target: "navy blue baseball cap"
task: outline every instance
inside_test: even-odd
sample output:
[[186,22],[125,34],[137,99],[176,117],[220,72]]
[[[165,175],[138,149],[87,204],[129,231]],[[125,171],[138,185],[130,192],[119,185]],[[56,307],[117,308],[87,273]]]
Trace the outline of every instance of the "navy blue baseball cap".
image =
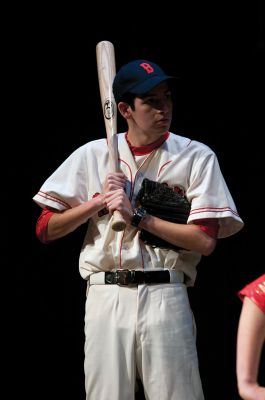
[[166,80],[171,79],[177,79],[177,77],[172,76],[168,75],[156,64],[147,60],[139,59],[126,64],[119,70],[114,79],[112,88],[114,97],[117,104],[122,98],[124,94],[128,93],[132,93],[137,95],[141,95],[147,93],[160,83]]

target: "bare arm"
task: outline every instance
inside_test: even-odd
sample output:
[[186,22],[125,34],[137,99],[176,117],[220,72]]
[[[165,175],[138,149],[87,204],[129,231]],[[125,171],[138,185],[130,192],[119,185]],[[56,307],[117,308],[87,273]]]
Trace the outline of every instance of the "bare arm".
[[106,194],[113,193],[114,196],[118,196],[120,192],[122,197],[126,196],[123,189],[126,181],[125,177],[123,173],[113,173],[107,175],[104,183],[103,192],[99,195],[86,202],[75,207],[61,212],[53,209],[54,214],[53,214],[48,223],[47,232],[47,241],[53,241],[67,235],[68,234],[76,229],[81,225],[87,222],[89,218],[102,209],[106,207]]
[[141,221],[139,227],[145,229],[150,232],[157,235],[161,238],[177,246],[190,250],[194,251],[206,256],[210,255],[213,251],[216,245],[216,239],[211,237],[201,230],[199,226],[194,224],[178,224],[166,221],[153,216],[149,215]]
[[88,220],[89,218],[104,207],[104,202],[102,196],[97,196],[89,201],[78,206],[61,212],[55,210],[51,210],[54,212],[48,223],[47,232],[47,240],[53,241],[67,235],[68,234],[73,231]]
[[[128,224],[130,224],[133,212],[130,202],[124,191],[124,187],[126,179],[122,173],[111,173],[106,178],[102,194],[74,208],[66,210],[62,212],[57,212],[50,218],[47,231],[47,239],[50,241],[55,240],[68,234],[84,223],[97,212],[107,206],[111,213],[115,210],[119,210]],[[172,223],[150,215],[149,215],[140,223],[139,228],[143,228],[169,242],[180,247],[197,252],[203,255],[210,255],[216,246],[216,239],[211,237],[201,230],[199,226],[192,224],[187,225]]]
[[[144,229],[177,246],[194,251],[206,256],[210,255],[213,251],[216,245],[216,239],[211,237],[201,230],[199,226],[194,224],[179,224],[166,221],[151,215],[147,215],[139,224],[139,229]],[[123,191],[117,191],[116,193],[108,192],[105,197],[107,204],[110,210],[116,209],[120,211],[127,223],[130,224],[133,215],[133,211],[131,205],[124,196]]]
[[239,321],[237,339],[237,351],[236,368],[238,389],[241,397],[245,400],[265,400],[265,387],[259,386],[257,380],[260,358],[265,338],[265,315],[261,310],[252,300],[245,296],[243,303]]
[[[139,224],[139,229],[144,229],[177,246],[200,253],[201,254],[207,256],[211,254],[215,248],[217,240],[213,238],[202,231],[198,225],[192,224],[187,225],[185,224],[179,224],[166,221],[151,215],[147,215]],[[128,224],[130,224],[133,215],[133,211],[131,205],[125,197],[123,191],[118,191],[114,193],[112,192],[106,193],[105,198],[107,205],[111,211],[115,209],[119,210]]]

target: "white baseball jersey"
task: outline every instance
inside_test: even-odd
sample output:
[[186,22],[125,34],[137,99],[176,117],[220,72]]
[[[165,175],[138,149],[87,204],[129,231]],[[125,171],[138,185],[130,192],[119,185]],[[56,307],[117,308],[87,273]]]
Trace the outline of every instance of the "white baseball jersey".
[[[197,141],[171,133],[164,143],[145,157],[141,165],[137,165],[125,138],[125,133],[119,133],[118,137],[119,155],[119,166],[128,178],[126,191],[133,205],[144,177],[157,181],[166,183],[170,186],[182,190],[191,204],[191,210],[187,223],[200,219],[217,218],[219,222],[219,230],[218,237],[222,238],[235,234],[243,227],[243,222],[238,214],[234,202],[221,172],[216,155],[208,146]],[[131,226],[127,226],[124,232],[114,232],[111,227],[111,214],[106,214],[100,217],[97,212],[89,221],[87,231],[80,254],[79,263],[80,274],[86,280],[91,273],[121,268],[138,269],[168,268],[183,271],[187,279],[187,286],[193,286],[196,276],[196,267],[202,255],[191,251],[181,250],[177,252],[172,250],[153,248],[142,243],[139,239],[139,233],[137,229]],[[61,211],[89,201],[96,193],[102,192],[104,179],[109,171],[109,155],[106,139],[99,139],[88,143],[80,147],[71,154],[45,182],[33,199],[42,207],[49,206]]]

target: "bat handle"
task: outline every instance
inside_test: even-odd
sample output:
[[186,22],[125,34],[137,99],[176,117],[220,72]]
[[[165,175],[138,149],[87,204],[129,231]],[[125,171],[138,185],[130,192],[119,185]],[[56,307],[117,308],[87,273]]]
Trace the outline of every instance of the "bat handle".
[[112,229],[117,232],[122,231],[124,230],[126,226],[126,222],[123,217],[121,213],[117,210],[115,210],[113,214]]

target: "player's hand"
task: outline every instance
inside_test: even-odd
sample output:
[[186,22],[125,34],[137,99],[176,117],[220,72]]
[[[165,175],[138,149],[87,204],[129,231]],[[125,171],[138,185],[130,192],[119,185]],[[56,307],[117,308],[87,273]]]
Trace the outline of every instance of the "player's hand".
[[115,173],[110,173],[106,176],[103,187],[103,191],[102,194],[108,193],[108,192],[120,189],[124,189],[126,184],[126,177],[123,172],[117,172]]
[[124,190],[125,189],[118,189],[116,190],[110,191],[104,194],[104,200],[106,205],[110,212],[115,212],[113,211],[118,210],[122,215],[126,223],[130,223],[133,213],[132,207],[130,202]]

